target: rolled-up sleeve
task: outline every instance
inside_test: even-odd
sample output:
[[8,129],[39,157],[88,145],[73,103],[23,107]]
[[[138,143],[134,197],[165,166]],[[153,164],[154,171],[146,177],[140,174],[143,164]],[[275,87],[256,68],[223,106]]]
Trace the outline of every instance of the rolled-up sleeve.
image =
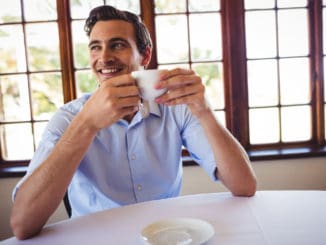
[[17,184],[14,188],[12,194],[12,200],[14,201],[16,194],[20,187],[24,182],[35,170],[37,168],[41,165],[51,152],[55,145],[62,135],[70,123],[72,119],[78,111],[75,112],[64,109],[66,108],[61,108],[51,119],[48,123],[47,127],[43,133],[42,138],[28,166],[26,174],[24,176]]
[[32,160],[31,160],[27,169],[27,171],[23,178],[19,181],[13,190],[12,195],[12,200],[14,201],[17,192],[19,188],[26,179],[34,172],[37,167],[41,165],[41,163],[45,160],[52,150],[54,146],[57,141],[57,137],[53,136],[54,135],[51,136],[50,132],[46,131],[45,131],[43,135],[43,138],[39,144],[39,145],[33,156]]
[[182,138],[184,146],[186,147],[192,159],[201,166],[214,182],[218,180],[216,174],[217,166],[213,152],[204,131],[199,122],[191,113],[190,111],[185,111],[183,120],[185,120],[184,127],[182,131]]

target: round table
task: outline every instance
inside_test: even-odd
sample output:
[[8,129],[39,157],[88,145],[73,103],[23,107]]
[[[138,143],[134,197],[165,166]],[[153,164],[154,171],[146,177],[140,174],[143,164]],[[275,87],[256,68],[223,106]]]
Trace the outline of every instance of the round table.
[[20,241],[13,237],[1,242],[1,244],[31,244],[35,245],[92,244],[96,245],[107,244],[119,244],[128,245],[143,244],[140,233],[144,227],[159,220],[178,217],[197,218],[210,222],[215,230],[215,234],[207,244],[229,244],[242,245],[285,244],[294,245],[303,244],[308,245],[326,244],[326,191],[258,191],[254,197],[236,197],[228,192],[200,194],[147,202],[112,209],[73,219],[67,220],[44,227],[40,234],[28,240]]

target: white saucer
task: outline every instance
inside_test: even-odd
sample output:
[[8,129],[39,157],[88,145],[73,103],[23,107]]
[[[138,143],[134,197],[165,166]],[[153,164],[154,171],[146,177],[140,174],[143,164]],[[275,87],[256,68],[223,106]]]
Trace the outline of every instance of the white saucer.
[[141,233],[142,237],[147,244],[158,245],[197,245],[202,244],[206,242],[214,236],[215,232],[213,226],[204,220],[192,218],[173,218],[159,221],[151,224],[147,226],[143,229]]

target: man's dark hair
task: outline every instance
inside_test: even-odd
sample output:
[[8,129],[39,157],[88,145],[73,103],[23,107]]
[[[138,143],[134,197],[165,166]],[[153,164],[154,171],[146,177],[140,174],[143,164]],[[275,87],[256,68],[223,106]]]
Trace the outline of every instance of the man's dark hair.
[[122,11],[111,6],[107,5],[104,5],[93,8],[90,12],[89,16],[86,20],[84,29],[88,37],[97,21],[114,20],[122,20],[130,23],[133,25],[135,33],[136,43],[139,52],[143,55],[147,47],[152,47],[152,42],[148,31],[146,27],[138,16],[128,11]]

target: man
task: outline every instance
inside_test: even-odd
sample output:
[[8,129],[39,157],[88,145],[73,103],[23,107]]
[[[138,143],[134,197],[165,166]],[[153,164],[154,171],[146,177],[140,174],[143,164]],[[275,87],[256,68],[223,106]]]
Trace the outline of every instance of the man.
[[176,69],[165,71],[156,88],[165,88],[169,91],[152,102],[143,104],[150,113],[143,113],[139,109],[139,91],[130,73],[135,70],[143,69],[150,61],[152,50],[152,44],[147,30],[136,15],[107,6],[101,6],[92,10],[84,28],[89,36],[90,65],[99,85],[97,90],[63,106],[50,121],[37,150],[32,159],[26,175],[18,184],[13,193],[14,201],[11,218],[11,225],[16,238],[25,239],[39,232],[50,216],[56,209],[62,200],[67,189],[72,209],[72,217],[78,216],[101,210],[144,201],[173,197],[179,194],[182,181],[182,171],[181,150],[183,145],[187,148],[196,162],[215,180],[219,179],[234,195],[253,196],[256,190],[256,180],[245,151],[229,132],[218,123],[205,100],[204,89],[201,79],[192,70]]

